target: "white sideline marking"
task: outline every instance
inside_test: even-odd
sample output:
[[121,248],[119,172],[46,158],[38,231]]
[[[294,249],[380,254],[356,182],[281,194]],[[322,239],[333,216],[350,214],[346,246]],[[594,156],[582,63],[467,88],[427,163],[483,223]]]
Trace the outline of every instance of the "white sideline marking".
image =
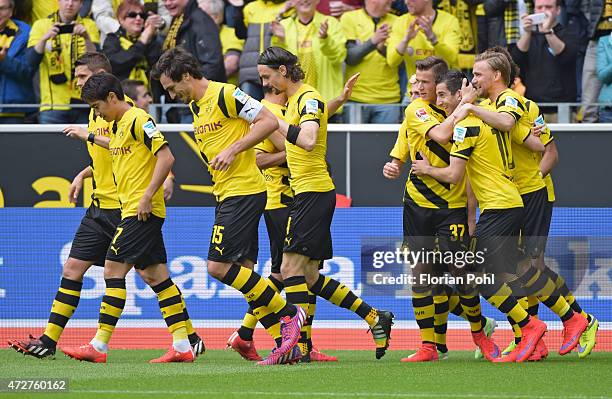
[[[358,397],[399,398],[437,398],[441,397],[454,398],[490,398],[491,394],[471,394],[467,393],[463,394],[443,393],[419,393],[415,392],[401,393],[352,392],[292,392],[284,391],[280,392],[268,391],[248,391],[249,395],[263,396],[267,397],[276,396],[295,396],[302,397],[306,396],[329,397]],[[182,391],[170,390],[165,391],[159,390],[70,390],[71,393],[77,392],[85,394],[89,393],[102,394],[121,394],[176,395],[195,395],[199,396],[208,395],[230,395],[244,397],[245,391],[204,391],[200,390],[194,391],[180,390]],[[511,394],[495,393],[495,398],[516,399],[522,399],[528,397],[532,399],[557,399],[560,397],[553,395],[534,395],[530,393],[518,394]],[[563,396],[567,399],[611,399],[611,396],[597,396],[576,395],[572,396]]]

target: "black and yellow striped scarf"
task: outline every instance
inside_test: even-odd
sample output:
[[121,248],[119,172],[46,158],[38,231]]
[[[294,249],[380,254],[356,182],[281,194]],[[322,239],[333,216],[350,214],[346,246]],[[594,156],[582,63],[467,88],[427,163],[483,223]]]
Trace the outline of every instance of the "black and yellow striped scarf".
[[9,19],[5,27],[0,32],[0,48],[9,48],[16,35],[18,31],[18,27],[13,21]]
[[[61,56],[62,49],[60,35],[56,35],[52,40],[51,51],[47,52],[49,59],[49,77],[52,82],[58,85],[73,81],[74,75],[74,66],[79,56],[85,52],[85,41],[83,38],[70,34],[70,65],[64,66]],[[60,22],[59,10],[49,16],[53,24]],[[72,23],[77,24],[81,23],[81,19],[79,15]],[[66,69],[68,70],[68,74],[66,73]]]
[[181,26],[184,20],[184,14],[181,15],[173,19],[172,23],[170,27],[167,35],[163,43],[162,49],[165,51],[169,49],[175,48],[177,44],[176,42],[178,33]]
[[[518,7],[518,1],[509,1],[504,11],[505,32],[506,36],[506,41],[507,45],[513,44],[517,43],[520,38],[520,19]],[[528,11],[526,12],[531,13],[533,9],[533,1],[529,0],[525,0],[526,6]]]
[[[143,57],[134,67],[130,72],[129,79],[141,81],[148,87],[148,80],[147,73],[148,65],[146,59]],[[122,49],[127,50],[137,41],[137,38],[131,38],[123,28],[121,28],[118,33],[121,47]]]

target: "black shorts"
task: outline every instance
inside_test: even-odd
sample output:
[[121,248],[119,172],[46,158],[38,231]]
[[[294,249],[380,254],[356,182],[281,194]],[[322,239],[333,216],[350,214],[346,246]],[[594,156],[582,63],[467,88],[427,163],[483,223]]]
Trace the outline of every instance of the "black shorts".
[[552,203],[548,201],[548,196],[546,187],[541,189],[521,196],[524,204],[524,213],[522,218],[520,247],[522,252],[527,256],[536,259],[544,252],[546,244],[552,216]]
[[84,261],[93,261],[95,265],[104,266],[106,255],[110,244],[114,236],[117,226],[121,220],[121,209],[102,209],[92,204],[87,210],[75,235],[69,255],[72,258]]
[[460,251],[468,249],[469,237],[467,222],[467,208],[447,209],[437,209],[421,207],[411,201],[404,201],[403,218],[404,244],[412,250],[430,250],[437,248],[442,251]]
[[264,217],[268,234],[270,244],[271,262],[271,273],[281,273],[281,267],[283,255],[283,249],[290,209],[289,207],[277,208],[279,209],[267,210],[264,213]]
[[333,258],[333,252],[331,230],[330,230],[336,203],[336,194],[335,189],[327,192],[306,192],[295,195],[294,200],[291,206],[286,236],[284,245],[283,252],[288,253],[297,253],[308,257],[312,260],[324,260]]
[[239,263],[246,260],[256,263],[258,254],[258,228],[260,219],[265,207],[267,199],[266,191],[256,194],[230,197],[217,204],[215,211],[215,221],[211,238],[208,255],[208,260],[225,263]]
[[162,227],[165,219],[152,215],[146,222],[138,220],[137,216],[132,216],[122,219],[117,228],[112,241],[106,255],[107,260],[134,265],[136,269],[144,269],[149,266],[162,263],[167,263],[167,257],[162,234]]
[[480,216],[476,226],[476,230],[470,248],[478,253],[482,254],[484,261],[479,269],[489,273],[515,273],[516,269],[517,263],[521,256],[518,248],[520,228],[524,212],[523,208],[510,208],[512,209],[494,210],[485,210]]

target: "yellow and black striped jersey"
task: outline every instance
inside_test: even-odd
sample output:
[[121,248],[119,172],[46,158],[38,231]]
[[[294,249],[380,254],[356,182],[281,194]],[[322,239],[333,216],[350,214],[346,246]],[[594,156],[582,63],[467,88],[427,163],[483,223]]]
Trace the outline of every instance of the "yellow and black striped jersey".
[[315,121],[319,126],[316,142],[313,150],[309,152],[287,141],[285,143],[290,176],[290,185],[296,195],[305,192],[327,192],[336,188],[329,174],[326,161],[327,141],[327,128],[328,110],[323,98],[317,90],[307,84],[303,84],[288,100],[286,116],[286,122],[293,125],[300,125],[304,122]]
[[[293,192],[290,186],[288,164],[285,162],[279,165],[261,170],[265,180],[267,192],[267,201],[265,209],[270,210],[287,207],[293,201]],[[260,102],[278,118],[284,119],[286,110],[285,106],[270,102],[264,99]],[[256,152],[271,153],[275,153],[279,152],[270,139],[267,138],[255,147]]]
[[[103,209],[120,209],[120,205],[112,170],[112,158],[108,149],[88,142],[87,148],[90,158],[90,166],[93,176],[92,180],[93,188],[92,199],[94,204]],[[114,123],[105,121],[102,117],[96,116],[93,109],[89,113],[88,133],[107,137],[111,138],[111,133]]]
[[[90,158],[90,166],[93,176],[92,181],[93,187],[92,200],[95,205],[103,209],[119,209],[120,205],[116,187],[112,172],[112,157],[107,149],[89,142],[87,142],[87,148]],[[102,117],[96,116],[95,112],[92,108],[89,115],[88,133],[105,136],[110,138],[114,123],[105,121]],[[133,100],[125,95],[125,101],[134,106]]]
[[[112,170],[122,211],[122,218],[137,215],[138,204],[149,185],[151,181],[157,160],[155,156],[159,150],[167,144],[166,140],[157,127],[152,116],[142,109],[133,106],[113,126],[109,148],[112,159]],[[165,218],[166,212],[162,186],[152,197],[152,213],[161,218]]]
[[[190,108],[194,117],[194,134],[200,153],[207,163],[225,149],[249,133],[251,116],[260,110],[253,107],[252,102],[261,105],[235,86],[230,84],[210,81],[203,97],[196,102],[191,102]],[[255,151],[252,147],[236,155],[228,170],[222,171],[209,168],[213,183],[213,193],[219,203],[229,197],[256,194],[266,190],[264,179],[256,164]]]
[[451,152],[451,156],[457,157],[467,160],[467,173],[471,186],[478,201],[481,212],[486,210],[515,208],[523,206],[522,200],[516,185],[513,183],[510,163],[512,158],[512,151],[509,133],[500,131],[491,127],[475,116],[469,116],[457,124],[454,128],[453,138],[454,142]]
[[[444,111],[422,99],[418,98],[408,105],[405,111],[405,117],[399,132],[397,142],[389,155],[406,163],[409,155],[412,160],[420,158],[419,152],[424,153],[433,167],[447,167],[450,162],[450,151],[453,144],[441,145],[427,136],[429,130],[443,122],[446,117]],[[465,178],[457,185],[440,182],[429,176],[417,176],[410,172],[407,182],[404,200],[413,202],[419,206],[426,208],[444,209],[449,208],[453,209],[466,207],[467,200],[465,185]]]
[[[525,129],[512,129],[512,149],[515,166],[513,171],[514,181],[518,188],[521,195],[530,193],[541,189],[545,187],[544,179],[541,176],[539,164],[542,157],[540,153],[535,152],[524,146],[523,143],[529,136],[531,129],[525,132]],[[539,106],[534,102],[526,99],[525,104],[527,111],[527,117],[531,127],[539,116]],[[543,143],[547,144],[550,140],[550,134],[543,131],[540,137]]]

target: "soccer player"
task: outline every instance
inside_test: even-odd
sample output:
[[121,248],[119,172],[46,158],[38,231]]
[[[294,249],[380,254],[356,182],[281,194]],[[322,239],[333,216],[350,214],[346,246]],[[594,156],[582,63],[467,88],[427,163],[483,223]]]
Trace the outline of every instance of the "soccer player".
[[194,118],[194,132],[202,157],[208,163],[214,186],[212,190],[218,202],[208,256],[208,271],[211,276],[241,292],[259,319],[271,314],[281,318],[282,345],[271,353],[268,358],[259,363],[264,365],[298,361],[301,353],[296,346],[306,314],[302,309],[286,301],[259,275],[252,270],[258,254],[258,224],[266,204],[266,188],[264,179],[257,166],[253,147],[274,132],[278,128],[277,118],[260,103],[233,85],[208,80],[203,75],[196,58],[181,48],[174,48],[164,53],[154,68],[153,78],[158,79],[171,98],[177,98],[189,104]]
[[[286,162],[285,141],[284,136],[278,134],[267,138],[255,147],[257,165],[264,175],[267,191],[267,200],[264,217],[270,243],[271,261],[271,274],[267,279],[276,291],[280,292],[284,287],[280,269],[283,255],[283,248],[289,212],[294,195],[289,182],[289,170]],[[227,347],[236,350],[245,360],[261,360],[255,348],[253,340],[253,333],[258,321],[250,308],[244,317],[241,327],[229,337]],[[312,346],[311,334],[312,324],[316,307],[316,295],[309,293],[309,304],[306,324],[306,337],[300,337],[298,344],[306,355],[302,357],[301,362],[309,361],[337,361],[336,357],[324,354]],[[285,119],[287,97],[285,93],[273,93],[269,86],[263,86],[264,98],[261,102],[267,108],[279,119]],[[356,73],[348,80],[341,95],[329,102],[329,109],[332,114],[350,98],[354,86],[360,74]],[[280,329],[272,314],[262,318],[262,325],[276,341],[278,347],[280,344]]]
[[[549,223],[544,212],[547,200],[547,192],[540,171],[537,160],[545,150],[544,144],[530,132],[535,119],[530,117],[525,98],[512,91],[509,87],[512,70],[511,59],[507,53],[495,50],[485,52],[477,57],[474,67],[473,87],[466,87],[462,92],[463,101],[467,103],[462,111],[472,113],[495,129],[509,132],[512,144],[513,161],[511,165],[514,181],[518,186],[524,205],[524,212],[521,226],[522,236],[527,244],[526,252],[527,256],[522,257],[514,273],[518,278],[512,278],[509,284],[515,294],[522,297],[535,297],[560,317],[564,324],[563,341],[559,353],[565,355],[578,345],[580,336],[588,326],[588,320],[573,311],[552,280],[532,266],[532,258],[537,259],[544,248],[543,241],[537,237],[542,237]],[[510,321],[515,331],[515,342],[520,339],[520,332],[515,319]],[[478,95],[487,98],[480,107],[471,104]],[[542,353],[547,353],[542,341],[539,345]],[[529,303],[523,302],[528,310]],[[512,344],[505,352],[512,350]],[[537,360],[537,353],[533,360]]]
[[[512,157],[509,133],[503,132],[493,129],[477,117],[470,116],[458,122],[453,131],[454,142],[450,155],[450,164],[445,167],[433,167],[424,153],[412,163],[412,172],[418,176],[428,175],[440,182],[456,184],[462,180],[466,171],[475,196],[480,205],[481,214],[477,224],[473,240],[476,251],[486,251],[486,261],[482,266],[487,273],[496,272],[493,283],[488,285],[480,285],[480,292],[490,303],[508,316],[514,319],[522,330],[523,339],[516,349],[507,356],[492,361],[513,361],[521,362],[527,360],[536,347],[536,343],[546,331],[546,326],[542,321],[531,317],[517,302],[507,284],[500,282],[501,271],[514,271],[517,265],[514,261],[523,209],[521,197],[511,178]],[[449,92],[449,99],[442,102],[450,113],[456,111],[462,100],[461,91],[463,75],[458,72],[447,74],[440,84],[444,83]],[[504,59],[505,64],[500,67],[507,69],[509,77],[509,63]],[[531,135],[526,140],[540,142],[537,138]]]
[[[428,176],[417,176],[411,173],[407,181],[404,200],[404,229],[405,245],[414,250],[434,250],[436,236],[441,251],[459,252],[468,248],[466,178],[452,185],[438,181]],[[449,165],[453,116],[447,118],[445,111],[436,106],[436,80],[446,74],[448,66],[440,57],[428,57],[416,63],[416,87],[420,96],[408,105],[396,144],[391,152],[392,160],[383,167],[383,175],[391,180],[399,177],[401,168],[409,157],[413,160],[419,159],[422,152],[435,164],[441,167]],[[442,287],[433,287],[429,284],[412,284],[412,301],[414,314],[421,333],[421,345],[417,352],[401,361],[406,362],[437,361],[440,357],[436,341],[445,349],[445,326],[448,313],[448,296],[441,292]],[[474,341],[490,360],[498,356],[498,347],[485,335],[484,328],[487,323],[481,315],[479,297],[466,287],[462,287],[460,300],[469,320]],[[433,273],[433,265],[421,263],[413,267],[413,275],[418,276]],[[435,312],[436,308],[445,308],[446,311]],[[453,273],[460,272],[448,264]],[[438,304],[433,303],[437,296]]]
[[127,102],[119,80],[111,74],[101,73],[90,77],[82,88],[82,99],[90,105],[98,115],[108,122],[114,121],[110,137],[91,134],[76,126],[70,126],[63,130],[67,136],[90,142],[109,149],[112,159],[112,170],[121,207],[121,219],[107,252],[104,270],[106,289],[101,307],[98,331],[90,343],[77,348],[63,348],[64,353],[78,360],[103,363],[107,360],[108,344],[125,305],[126,291],[124,278],[133,267],[143,270],[141,274],[146,283],[152,287],[158,298],[160,309],[173,338],[173,344],[169,351],[162,357],[149,361],[153,363],[178,362],[192,362],[195,356],[189,343],[180,291],[170,278],[166,264],[166,254],[162,234],[162,227],[166,214],[162,185],[172,166],[174,159],[165,139],[149,114]]
[[303,83],[304,74],[298,63],[298,58],[286,50],[276,47],[269,47],[258,58],[258,69],[263,85],[271,87],[273,93],[285,93],[288,99],[285,121],[279,120],[280,130],[285,137],[286,157],[291,175],[290,184],[295,194],[290,210],[283,251],[281,271],[288,300],[307,310],[309,306],[309,291],[330,301],[336,305],[353,311],[366,321],[372,331],[376,346],[376,358],[381,359],[388,347],[394,315],[390,312],[375,309],[358,297],[343,284],[319,274],[319,269],[325,259],[331,259],[333,250],[330,228],[335,206],[335,187],[329,174],[325,158],[327,146],[327,126],[328,108],[321,96],[314,88]]
[[[52,306],[47,326],[43,334],[38,338],[30,336],[27,340],[10,340],[9,345],[19,352],[39,358],[43,358],[55,355],[57,343],[67,323],[78,306],[84,273],[93,265],[104,266],[105,257],[118,225],[121,220],[121,208],[112,174],[111,157],[109,151],[90,142],[86,145],[92,163],[84,168],[74,179],[70,188],[70,200],[75,204],[85,178],[92,177],[94,182],[93,187],[92,202],[81,222],[73,241],[70,254],[63,267],[61,283]],[[75,75],[78,87],[82,88],[85,83],[94,73],[111,72],[111,66],[107,58],[101,53],[87,53],[76,60]],[[113,123],[107,121],[90,111],[88,131],[96,135],[110,136]],[[204,343],[196,333],[189,318],[184,302],[181,298],[185,315],[190,343],[196,356],[204,352]],[[136,269],[142,275],[143,271]]]
[[[586,325],[585,320],[596,332],[598,323],[596,319],[582,310],[569,290],[564,282],[558,286],[559,276],[544,264],[544,253],[551,220],[554,197],[554,188],[549,173],[558,160],[558,154],[550,131],[547,127],[536,103],[524,98],[527,117],[532,127],[540,131],[539,137],[545,147],[544,153],[534,152],[522,145],[523,135],[518,134],[518,129],[513,130],[512,147],[515,163],[513,174],[525,207],[525,213],[521,229],[522,249],[526,256],[531,259],[531,269],[519,271],[522,284],[526,287],[528,311],[532,316],[537,316],[539,302],[542,301],[547,307],[560,307],[565,310],[561,318],[564,324]],[[519,73],[519,69],[505,48],[498,46],[488,50],[505,55],[511,65],[511,74],[510,83]],[[529,360],[537,361],[547,357],[548,351],[542,339],[538,343],[538,347]],[[574,342],[578,342],[577,334],[570,338],[564,338],[564,342],[572,342],[571,346],[561,349],[562,354],[568,353],[575,347]],[[543,296],[536,294],[545,289],[554,291],[552,295]],[[516,344],[516,338],[504,352],[510,352]],[[570,333],[572,327],[563,329],[565,334]],[[575,305],[571,306],[567,296]],[[586,336],[594,335],[582,333]]]

